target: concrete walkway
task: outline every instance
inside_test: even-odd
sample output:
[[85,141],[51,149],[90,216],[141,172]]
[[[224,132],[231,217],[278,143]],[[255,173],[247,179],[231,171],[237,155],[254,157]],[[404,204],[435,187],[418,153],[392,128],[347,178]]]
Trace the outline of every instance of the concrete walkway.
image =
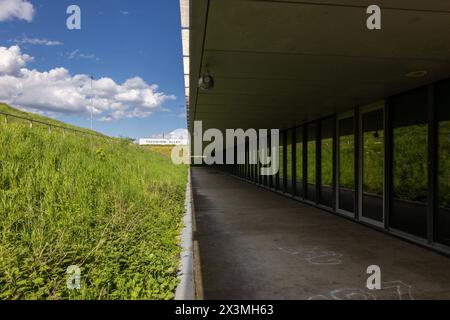
[[[196,259],[197,287],[199,298],[210,299],[450,299],[450,259],[433,252],[326,212],[276,194],[210,168],[192,168],[192,182],[195,212],[194,245],[196,249]],[[381,269],[382,290],[367,290],[366,285],[367,277],[366,270],[369,265],[378,265]]]

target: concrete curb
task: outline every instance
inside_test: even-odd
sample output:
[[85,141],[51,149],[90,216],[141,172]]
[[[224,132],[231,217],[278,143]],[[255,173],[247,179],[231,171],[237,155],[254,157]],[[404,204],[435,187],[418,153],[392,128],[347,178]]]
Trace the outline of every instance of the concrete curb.
[[192,205],[191,174],[189,169],[188,180],[186,188],[185,213],[183,220],[184,227],[181,234],[181,244],[182,250],[180,255],[181,259],[180,265],[179,276],[180,282],[175,293],[175,300],[194,300],[195,298],[194,264],[193,249],[192,226]]

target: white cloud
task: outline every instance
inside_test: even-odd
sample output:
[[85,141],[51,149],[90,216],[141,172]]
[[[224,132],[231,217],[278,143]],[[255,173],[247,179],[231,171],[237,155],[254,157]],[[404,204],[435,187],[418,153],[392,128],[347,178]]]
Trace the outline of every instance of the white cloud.
[[123,15],[129,15],[129,12],[128,11],[120,10],[119,12]]
[[100,60],[93,54],[87,54],[83,53],[78,49],[75,50],[71,52],[67,52],[66,55],[70,60],[75,59],[93,59]]
[[150,116],[154,111],[162,109],[163,102],[175,99],[174,95],[167,95],[157,90],[159,86],[147,84],[143,79],[137,77],[129,79],[122,84],[118,84],[110,78],[106,77],[92,81],[92,91],[90,77],[84,74],[72,75],[66,68],[55,68],[46,72],[42,72],[26,68],[26,62],[31,61],[32,57],[22,54],[19,46],[13,46],[9,48],[0,47],[0,100],[17,107],[49,115],[62,114],[87,114],[90,110],[90,102],[92,96],[93,113],[102,121],[109,121],[126,118],[144,118]]
[[153,138],[166,138],[181,139],[188,140],[189,134],[188,130],[184,128],[178,128],[168,134],[167,133],[155,134],[150,137]]
[[29,1],[25,0],[0,0],[0,22],[9,20],[18,19],[25,20],[29,22],[33,19],[35,11],[33,5]]
[[188,130],[184,128],[180,128],[171,132],[169,135],[175,138],[181,138],[187,140],[189,135]]
[[12,41],[17,44],[34,45],[54,46],[58,46],[63,44],[62,42],[53,40],[49,40],[45,38],[29,38],[26,36],[24,36],[20,39],[16,39]]
[[27,62],[34,60],[32,57],[26,54],[22,54],[19,46],[11,46],[10,48],[0,47],[0,75],[4,74],[9,75],[17,74],[21,68],[25,66]]

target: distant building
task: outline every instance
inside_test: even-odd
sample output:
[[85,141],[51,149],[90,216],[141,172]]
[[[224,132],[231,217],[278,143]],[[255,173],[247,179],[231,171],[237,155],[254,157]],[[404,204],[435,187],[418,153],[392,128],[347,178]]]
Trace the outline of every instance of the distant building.
[[189,145],[189,134],[187,129],[181,128],[173,131],[169,133],[165,133],[157,135],[154,135],[148,138],[141,138],[137,141],[139,145]]
[[139,145],[187,145],[188,143],[186,139],[180,138],[142,138],[140,139],[139,140]]

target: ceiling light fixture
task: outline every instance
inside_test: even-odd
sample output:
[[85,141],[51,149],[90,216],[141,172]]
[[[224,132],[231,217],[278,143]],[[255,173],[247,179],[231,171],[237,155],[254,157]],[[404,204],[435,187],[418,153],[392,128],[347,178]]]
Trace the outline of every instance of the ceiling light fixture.
[[214,81],[213,77],[209,74],[208,66],[206,65],[205,69],[207,70],[200,76],[198,84],[200,89],[205,90],[209,90],[214,88]]
[[428,72],[424,70],[416,70],[418,71],[413,71],[406,74],[406,77],[415,78],[422,77],[428,74]]

